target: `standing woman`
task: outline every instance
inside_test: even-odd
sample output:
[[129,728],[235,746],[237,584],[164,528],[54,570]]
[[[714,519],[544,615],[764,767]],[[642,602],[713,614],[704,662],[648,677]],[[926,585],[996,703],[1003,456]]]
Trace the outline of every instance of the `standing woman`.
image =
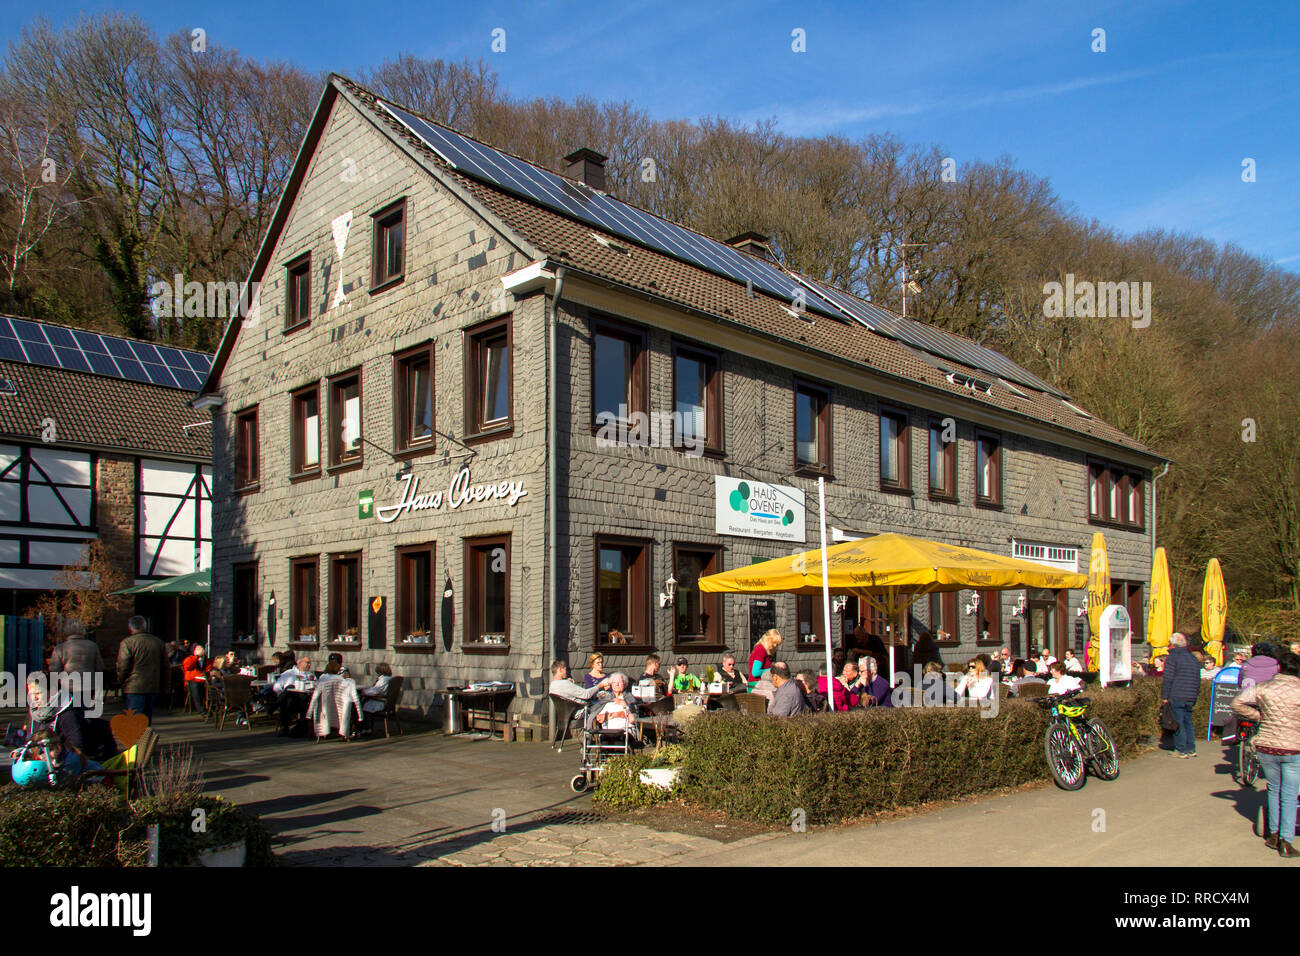
[[589,656],[588,666],[589,670],[584,679],[584,688],[590,688],[599,684],[605,679],[606,675],[603,669],[604,659],[603,655],[596,651]]
[[1300,657],[1292,652],[1281,655],[1278,674],[1267,682],[1250,686],[1232,702],[1232,708],[1238,715],[1258,721],[1258,730],[1254,739],[1259,763],[1267,782],[1267,808],[1265,845],[1270,849],[1276,848],[1281,856],[1289,858],[1300,856],[1300,851],[1294,847],[1297,812],[1297,793],[1300,788]]
[[759,680],[766,671],[770,669],[774,660],[774,654],[777,649],[783,643],[783,639],[778,630],[774,628],[764,633],[751,652],[747,663],[746,676],[751,683]]

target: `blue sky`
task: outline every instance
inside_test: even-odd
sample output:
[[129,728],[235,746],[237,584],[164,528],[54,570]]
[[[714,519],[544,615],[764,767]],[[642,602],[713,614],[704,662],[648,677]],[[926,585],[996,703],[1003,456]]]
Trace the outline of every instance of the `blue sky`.
[[[1161,227],[1234,243],[1300,273],[1300,10],[1292,3],[1166,2],[1076,4],[1064,2],[952,3],[672,3],[660,0],[613,4],[551,2],[450,4],[432,3],[150,0],[133,4],[44,0],[39,10],[56,24],[107,10],[132,11],[164,33],[201,25],[212,40],[260,58],[289,60],[309,69],[353,74],[400,52],[451,59],[484,58],[512,95],[627,100],[660,119],[722,115],[742,122],[774,117],[787,134],[862,136],[888,130],[909,143],[937,145],[959,162],[1005,156],[1045,179],[1080,214],[1126,233]],[[2,18],[0,38],[17,37],[30,6]],[[1255,159],[1257,182],[1242,182],[1242,160]],[[492,53],[492,30],[505,29],[506,52]],[[807,52],[792,52],[792,30],[805,30]],[[1105,29],[1106,52],[1091,51],[1095,28]]]

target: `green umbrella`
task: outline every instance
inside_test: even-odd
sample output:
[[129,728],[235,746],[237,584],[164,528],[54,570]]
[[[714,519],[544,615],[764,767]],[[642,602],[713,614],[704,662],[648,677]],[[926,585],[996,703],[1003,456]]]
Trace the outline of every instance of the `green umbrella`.
[[122,595],[141,594],[169,594],[173,595],[190,594],[209,594],[211,590],[211,573],[209,569],[177,576],[161,579],[115,592]]

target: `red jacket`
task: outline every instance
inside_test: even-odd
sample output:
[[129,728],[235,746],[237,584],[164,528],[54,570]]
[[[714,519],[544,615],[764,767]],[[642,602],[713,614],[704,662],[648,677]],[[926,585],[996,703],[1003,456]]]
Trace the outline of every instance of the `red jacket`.
[[[838,678],[833,681],[834,695],[832,709],[838,711],[850,709],[859,706],[859,696],[857,692],[848,691]],[[818,682],[818,691],[824,695],[827,691],[827,678],[819,675]]]
[[190,655],[183,660],[182,665],[184,680],[187,682],[198,681],[205,681],[205,661],[194,655]]

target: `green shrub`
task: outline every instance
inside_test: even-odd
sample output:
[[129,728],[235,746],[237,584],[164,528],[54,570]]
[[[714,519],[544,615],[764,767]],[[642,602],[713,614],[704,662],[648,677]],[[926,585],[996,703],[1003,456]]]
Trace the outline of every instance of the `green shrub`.
[[606,763],[600,776],[598,786],[593,795],[593,803],[610,809],[621,810],[644,808],[668,800],[676,792],[676,785],[671,791],[641,782],[640,771],[652,766],[651,756],[639,754],[612,758]]
[[[247,840],[247,866],[274,865],[269,833],[256,817],[219,797],[203,796],[183,801],[151,797],[127,803],[116,789],[95,785],[79,792],[70,790],[26,790],[11,784],[0,789],[0,866],[146,866],[148,857],[147,828],[151,823],[159,826],[159,863],[163,866],[197,866],[199,853],[206,848]],[[206,832],[195,833],[193,809],[204,810]]]
[[[1031,701],[1004,700],[996,717],[982,718],[976,708],[904,708],[816,714],[787,719],[716,712],[695,720],[687,731],[684,764],[677,788],[686,800],[743,819],[761,822],[789,822],[794,809],[804,809],[808,822],[829,823],[1049,778],[1043,744],[1047,712]],[[1123,758],[1133,754],[1139,736],[1158,732],[1159,681],[1139,680],[1133,688],[1090,689],[1091,714],[1105,721]]]

